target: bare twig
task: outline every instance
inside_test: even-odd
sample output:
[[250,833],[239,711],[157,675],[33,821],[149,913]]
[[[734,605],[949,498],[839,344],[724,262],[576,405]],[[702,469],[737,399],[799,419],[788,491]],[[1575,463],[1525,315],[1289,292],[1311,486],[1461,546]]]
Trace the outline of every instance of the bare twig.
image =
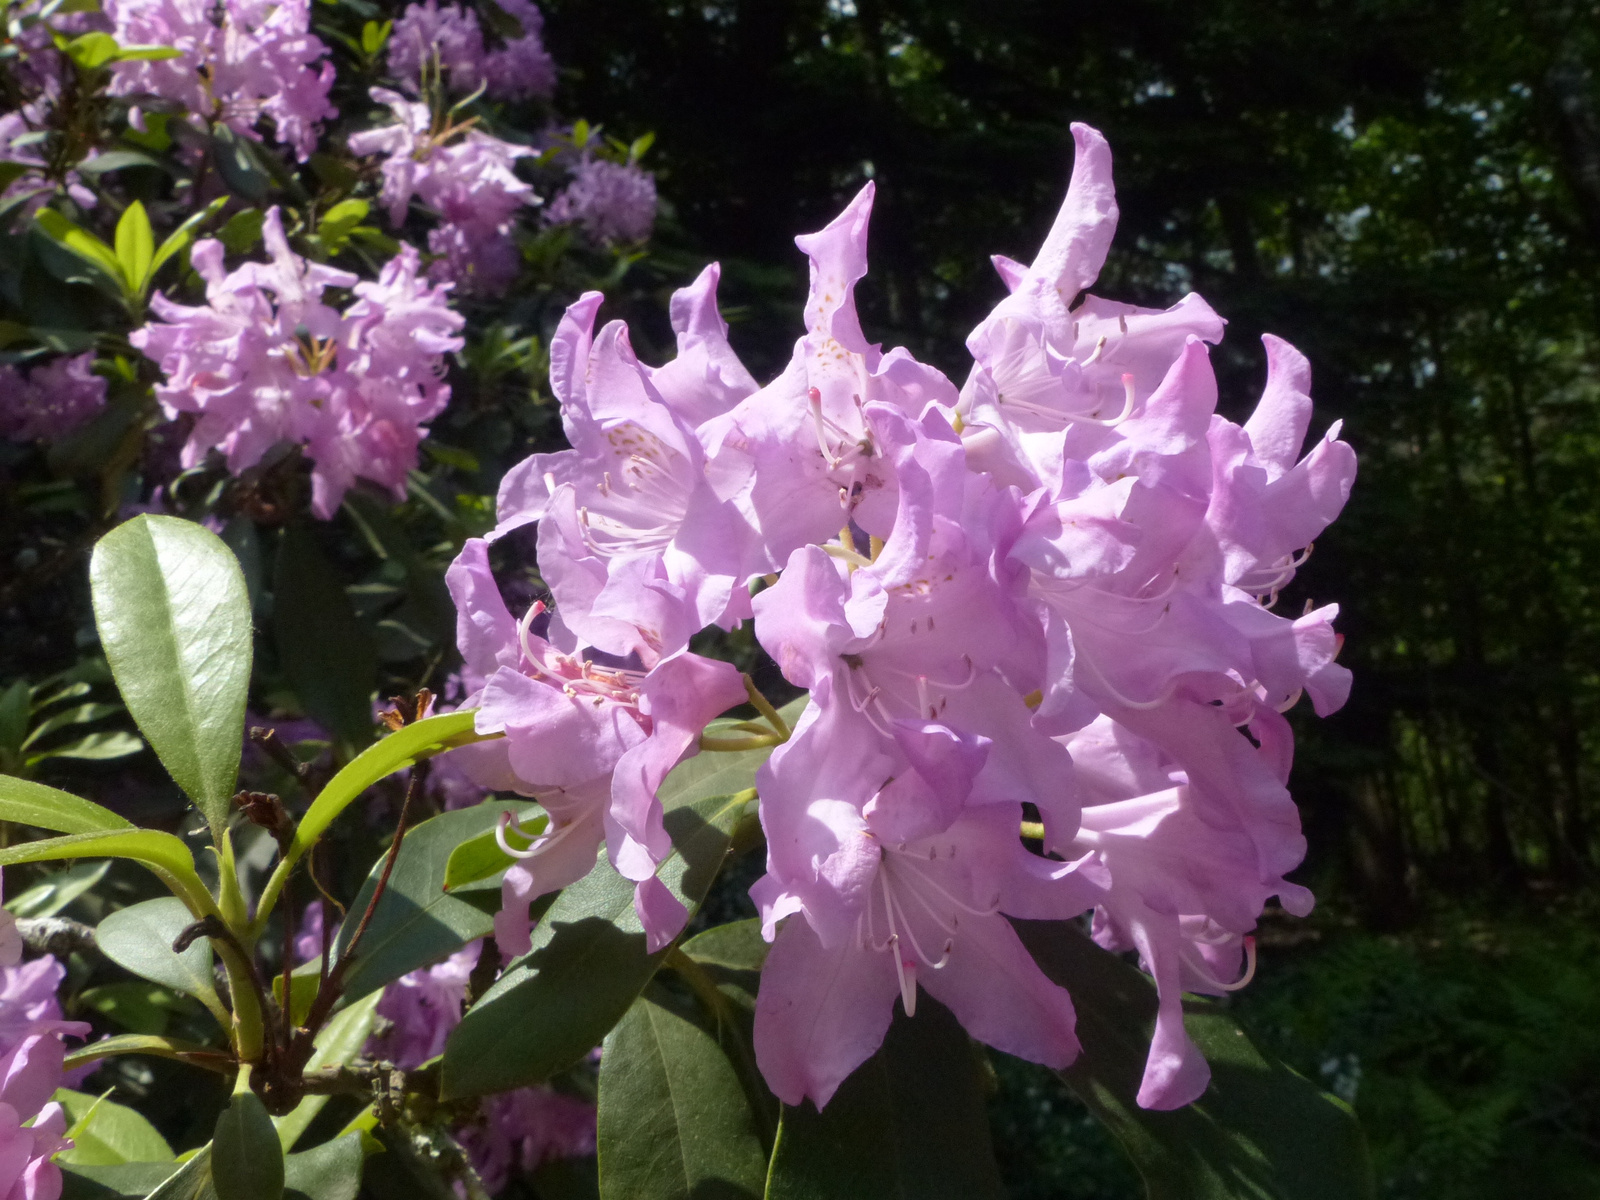
[[92,951],[98,949],[95,931],[92,927],[68,918],[48,917],[19,919],[16,923],[24,945],[31,952],[48,954],[64,960],[75,951]]

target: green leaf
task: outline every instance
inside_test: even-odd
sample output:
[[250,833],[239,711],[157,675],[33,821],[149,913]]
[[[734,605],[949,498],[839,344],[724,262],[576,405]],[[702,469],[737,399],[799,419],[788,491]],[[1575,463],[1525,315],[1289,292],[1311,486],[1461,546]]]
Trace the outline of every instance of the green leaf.
[[714,1028],[719,1042],[742,1081],[750,1108],[757,1118],[764,1146],[769,1153],[776,1135],[781,1105],[767,1087],[756,1061],[753,1044],[754,1011],[761,969],[770,946],[762,939],[760,919],[750,919],[713,927],[685,941],[680,949],[691,964],[674,963],[675,968],[686,981],[695,967],[715,989],[708,994],[703,984],[694,989],[708,1015],[715,1017]]
[[136,45],[121,46],[116,54],[117,61],[147,61],[166,60],[181,57],[183,51],[173,47],[154,45]]
[[307,712],[351,750],[362,748],[373,740],[372,696],[376,685],[376,655],[369,636],[357,620],[343,586],[309,529],[299,524],[287,529],[279,546],[274,579],[274,634],[283,668]]
[[122,705],[90,702],[59,711],[33,727],[23,744],[25,748],[65,728],[75,725],[89,724],[123,712]]
[[192,913],[203,914],[215,911],[215,905],[195,871],[192,853],[184,842],[174,835],[156,830],[132,829],[127,831],[107,833],[87,832],[29,842],[0,849],[0,866],[60,859],[120,857],[140,862],[158,876],[176,896],[185,901]]
[[[696,799],[703,796],[731,794],[753,787],[756,772],[772,753],[772,747],[736,752],[701,752],[678,765],[668,776],[659,791],[663,806],[670,807],[687,799]],[[802,695],[778,711],[791,730],[795,727],[809,700],[808,696]],[[715,725],[708,732],[719,732]]]
[[250,139],[234,132],[228,125],[219,122],[212,128],[212,159],[229,188],[253,202],[258,204],[265,200],[273,185],[271,175],[259,158],[259,153]]
[[216,1200],[217,1194],[212,1185],[212,1144],[207,1144],[190,1158],[175,1172],[148,1194],[145,1200]]
[[113,1200],[124,1197],[142,1200],[174,1173],[176,1165],[172,1163],[128,1163],[104,1165],[75,1164],[58,1159],[63,1183],[60,1200]]
[[220,539],[196,523],[147,513],[125,523],[102,538],[94,550],[90,571],[96,621],[108,661],[129,710],[167,770],[202,811],[218,844],[228,818],[242,748],[244,715],[251,665],[251,613],[244,580],[235,556]]
[[136,735],[123,730],[95,731],[71,742],[30,754],[26,762],[30,766],[47,759],[58,758],[97,761],[106,761],[125,757],[142,751],[145,747],[144,741]]
[[53,240],[84,261],[98,268],[110,282],[123,291],[127,291],[127,283],[119,260],[112,248],[53,209],[44,206],[35,215],[35,220],[40,229]]
[[82,161],[74,168],[81,173],[96,176],[131,167],[148,167],[165,170],[164,165],[157,159],[143,152],[128,150],[111,150]]
[[195,920],[183,902],[175,898],[165,897],[142,902],[113,912],[101,921],[95,934],[100,950],[110,959],[132,973],[198,999],[215,1014],[223,1011],[214,989],[213,952],[209,939],[197,938],[181,955],[173,950],[174,939]]
[[0,765],[15,760],[20,753],[28,732],[28,725],[32,711],[31,696],[32,690],[26,680],[18,680],[0,694]]
[[[228,199],[225,195],[214,200],[200,212],[191,216],[167,237],[156,251],[145,275],[140,282],[141,293],[150,283],[156,274],[167,261],[187,248],[194,240],[200,228],[224,207]],[[256,231],[259,238],[259,223]]]
[[113,1102],[106,1098],[62,1088],[50,1098],[63,1106],[70,1124],[67,1135],[75,1143],[71,1149],[61,1152],[59,1161],[78,1164],[107,1165],[134,1162],[171,1162],[175,1157],[167,1142],[147,1119],[132,1108]]
[[598,1138],[601,1200],[682,1200],[701,1195],[758,1200],[763,1195],[768,1158],[738,1073],[720,1045],[714,1025],[708,1029],[704,1015],[653,982],[606,1038],[599,1076]]
[[107,832],[135,829],[132,823],[99,805],[45,785],[8,776],[0,776],[0,820],[71,834]]
[[121,48],[112,36],[103,32],[89,32],[72,39],[65,47],[65,53],[79,66],[87,70],[97,69],[117,59]]
[[247,1089],[237,1090],[217,1121],[212,1139],[211,1173],[218,1200],[281,1200],[285,1186],[285,1156],[271,1119],[259,1097]]
[[299,824],[291,853],[296,857],[308,850],[338,815],[372,785],[391,774],[455,747],[489,739],[474,730],[475,709],[430,717],[394,732],[366,750],[335,775],[324,787]]
[[[375,991],[355,1003],[338,1011],[316,1037],[313,1053],[305,1069],[311,1071],[347,1064],[360,1056],[375,1023],[375,1009],[382,996],[382,991]],[[332,1097],[325,1095],[307,1095],[287,1115],[273,1119],[284,1150],[289,1151]]]
[[[603,854],[586,877],[562,891],[533,932],[533,952],[512,966],[466,1015],[446,1045],[441,1090],[446,1098],[498,1091],[539,1082],[579,1060],[619,1021],[649,981],[667,950],[651,955],[633,905],[634,884],[616,873]],[[669,808],[664,822],[675,847],[658,876],[692,913],[699,906],[727,855],[733,828],[750,803],[747,795],[710,797]]]
[[1267,1060],[1217,1004],[1207,1001],[1185,1000],[1185,1026],[1212,1066],[1212,1086],[1196,1103],[1175,1112],[1151,1112],[1135,1104],[1156,1013],[1156,991],[1147,977],[1064,922],[1016,922],[1019,933],[1045,973],[1072,992],[1083,1052],[1061,1076],[1118,1138],[1144,1178],[1150,1200],[1355,1200],[1375,1194],[1363,1135],[1350,1107],[1279,1063]]
[[359,1192],[365,1156],[360,1134],[348,1134],[301,1153],[288,1156],[286,1163],[286,1196],[292,1200],[355,1200]]
[[65,1059],[65,1069],[70,1070],[107,1058],[127,1054],[137,1054],[183,1061],[198,1059],[207,1060],[220,1068],[232,1064],[231,1055],[208,1046],[155,1035],[127,1034],[103,1038],[68,1053]]
[[[442,814],[408,829],[389,881],[346,976],[344,995],[348,998],[360,997],[411,971],[448,956],[467,942],[492,932],[492,917],[478,906],[446,893],[444,886],[446,867],[452,852],[462,840],[494,827],[502,812],[520,813],[530,807],[526,802],[489,801],[474,807]],[[350,906],[351,914],[364,913],[384,864],[380,859]],[[355,917],[344,922],[336,946],[337,955],[342,956],[359,918]]]
[[328,254],[335,255],[342,251],[355,227],[361,224],[370,211],[370,203],[360,199],[347,199],[331,207],[318,224],[317,235]]
[[369,59],[375,58],[382,49],[391,33],[393,24],[392,19],[380,23],[376,21],[367,21],[363,26],[361,38],[361,49]]
[[136,293],[141,292],[150,270],[155,250],[152,229],[142,202],[135,200],[127,208],[118,222],[115,232],[115,252],[129,287]]
[[165,1034],[172,1012],[189,1006],[188,1002],[168,988],[142,980],[127,980],[85,989],[78,997],[78,1003],[124,1029],[138,1035],[161,1036]]
[[218,234],[218,238],[231,253],[240,254],[247,252],[262,240],[265,215],[259,208],[247,208],[233,214]]
[[[498,878],[516,860],[499,847],[496,828],[491,828],[461,842],[451,851],[446,866],[442,886],[447,893],[463,889],[469,885],[489,882],[497,886]],[[548,815],[540,814],[535,817],[519,817],[518,825],[534,837],[542,834],[549,824]]]
[[109,860],[96,863],[81,864],[49,875],[45,879],[5,902],[4,908],[18,918],[36,918],[56,915],[80,896],[93,888],[103,879],[110,867]]
[[785,1105],[765,1191],[766,1200],[840,1200],[860,1196],[915,1198],[921,1200],[980,1200],[1005,1196],[991,1144],[979,1057],[963,1029],[948,1011],[924,994],[912,1019],[899,1009],[879,1052],[850,1075],[820,1114],[808,1099],[796,1108]]

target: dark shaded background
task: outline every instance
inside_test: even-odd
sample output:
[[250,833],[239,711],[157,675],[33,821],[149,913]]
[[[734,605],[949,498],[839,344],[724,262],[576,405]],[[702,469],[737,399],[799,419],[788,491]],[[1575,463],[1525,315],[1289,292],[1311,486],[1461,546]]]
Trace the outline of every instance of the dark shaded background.
[[[1600,1194],[1600,1051],[1591,901],[1596,859],[1600,443],[1596,386],[1600,229],[1599,11],[1594,4],[1135,0],[1118,4],[933,0],[549,0],[549,34],[572,110],[609,114],[613,134],[658,133],[651,157],[670,209],[648,264],[663,290],[719,257],[735,343],[759,376],[782,364],[796,335],[805,275],[792,235],[821,226],[869,176],[879,182],[869,277],[859,294],[868,334],[964,376],[964,335],[1003,292],[987,255],[1030,258],[1059,204],[1070,165],[1069,121],[1098,125],[1113,144],[1123,222],[1099,293],[1160,306],[1197,289],[1231,322],[1216,359],[1229,416],[1247,413],[1264,377],[1261,331],[1287,336],[1313,359],[1319,425],[1341,418],[1362,459],[1354,499],[1282,603],[1339,600],[1356,689],[1349,707],[1326,723],[1303,720],[1295,785],[1313,847],[1304,875],[1324,901],[1306,928],[1266,923],[1263,976],[1242,1008],[1304,1070],[1357,1099],[1389,1195]],[[1024,1072],[1009,1082],[997,1128],[1012,1152],[1019,1195],[1115,1195],[1128,1186],[1062,1100]]]

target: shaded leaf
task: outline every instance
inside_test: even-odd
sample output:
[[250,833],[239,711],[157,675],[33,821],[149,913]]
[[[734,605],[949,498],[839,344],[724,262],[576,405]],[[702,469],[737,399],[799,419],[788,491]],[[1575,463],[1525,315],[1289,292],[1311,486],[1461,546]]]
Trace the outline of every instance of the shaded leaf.
[[[142,1200],[178,1172],[187,1168],[168,1163],[145,1162],[99,1165],[74,1163],[58,1159],[62,1174],[63,1186],[60,1200],[112,1200],[119,1197],[132,1197]],[[164,1200],[179,1200],[170,1193]],[[183,1200],[194,1196],[192,1191]]]
[[898,1009],[882,1048],[843,1083],[821,1114],[808,1099],[796,1108],[785,1105],[765,1191],[766,1200],[847,1200],[865,1196],[928,1200],[980,1200],[1005,1196],[992,1148],[979,1059],[975,1048],[951,1013],[924,994],[912,1019]]
[[[306,1068],[307,1072],[346,1064],[359,1057],[375,1023],[375,1009],[382,995],[381,991],[376,991],[337,1012],[315,1039],[315,1048]],[[291,1148],[332,1097],[325,1095],[308,1095],[302,1099],[290,1113],[274,1119],[280,1142],[286,1151]]]
[[272,1121],[260,1098],[247,1089],[235,1093],[217,1120],[212,1139],[211,1174],[218,1200],[281,1200],[285,1186],[285,1157]]
[[714,1197],[759,1199],[764,1189],[768,1158],[738,1073],[720,1045],[714,1025],[708,1029],[705,1015],[653,982],[606,1037],[599,1078],[598,1141],[602,1200],[684,1200]]
[[125,1054],[140,1054],[182,1061],[193,1059],[206,1060],[220,1066],[233,1062],[230,1055],[215,1048],[171,1038],[150,1035],[128,1034],[103,1038],[68,1053],[65,1059],[65,1068],[69,1071],[105,1058]]
[[101,833],[88,832],[29,842],[0,849],[0,866],[61,859],[119,857],[132,859],[147,867],[196,913],[214,911],[214,903],[195,871],[192,853],[184,842],[174,835],[157,830],[132,829],[123,832]]
[[243,577],[233,553],[214,535],[196,523],[147,513],[125,523],[102,538],[94,550],[90,571],[96,621],[108,661],[128,709],[167,770],[202,811],[218,843],[227,820],[242,747],[244,713],[251,666],[251,614]]
[[110,867],[110,861],[83,864],[52,873],[40,882],[5,902],[4,908],[18,918],[36,918],[56,915],[80,896],[94,887],[103,879]]
[[[667,951],[650,954],[633,905],[634,884],[616,873],[602,853],[591,873],[561,892],[534,930],[532,953],[515,963],[465,1016],[446,1045],[441,1089],[447,1098],[502,1090],[542,1081],[580,1059],[621,1019],[653,974]],[[669,809],[665,825],[675,848],[657,874],[692,913],[699,906],[721,866],[731,841],[731,831],[750,803],[746,797],[713,796]]]
[[1135,1104],[1156,1013],[1156,988],[1142,972],[1100,948],[1067,922],[1016,922],[1019,933],[1045,973],[1072,992],[1083,1052],[1061,1076],[1117,1137],[1144,1178],[1151,1200],[1350,1200],[1373,1196],[1374,1187],[1362,1131],[1349,1107],[1281,1064],[1266,1059],[1216,1003],[1185,1000],[1185,1026],[1212,1066],[1212,1085],[1197,1103],[1173,1112],[1151,1112]]
[[377,659],[371,640],[356,618],[342,584],[308,528],[298,525],[286,529],[278,550],[274,579],[274,634],[283,668],[307,712],[352,751],[368,745],[373,739],[372,696],[376,686]]
[[355,1200],[359,1191],[365,1156],[359,1134],[348,1134],[304,1152],[287,1156],[285,1173],[285,1195],[293,1200]]
[[[452,852],[461,841],[497,824],[501,812],[521,812],[530,806],[525,802],[489,801],[473,807],[439,815],[408,829],[389,881],[345,979],[345,997],[359,997],[415,969],[436,962],[492,930],[492,917],[479,907],[444,891],[445,871]],[[349,908],[353,915],[365,912],[383,865],[381,858]],[[342,955],[358,921],[354,916],[342,925],[335,955]]]

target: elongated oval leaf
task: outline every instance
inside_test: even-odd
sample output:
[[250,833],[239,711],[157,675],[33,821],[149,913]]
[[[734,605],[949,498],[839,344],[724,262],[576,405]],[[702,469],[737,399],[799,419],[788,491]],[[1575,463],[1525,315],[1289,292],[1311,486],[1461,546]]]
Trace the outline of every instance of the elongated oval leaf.
[[[464,890],[470,885],[494,885],[515,859],[500,847],[496,828],[490,828],[460,843],[451,852],[446,866],[443,887],[448,891]],[[518,823],[528,835],[539,836],[548,825],[548,815],[540,814],[531,818],[521,818]]]
[[715,1023],[708,1025],[705,1015],[653,982],[606,1038],[600,1068],[598,1134],[601,1200],[681,1200],[702,1195],[759,1200],[764,1190],[768,1162],[754,1115],[735,1067],[719,1043]]
[[304,1152],[288,1156],[286,1163],[286,1197],[290,1200],[354,1200],[359,1192],[365,1156],[360,1134],[347,1134]]
[[[468,1013],[447,1042],[441,1087],[446,1098],[498,1091],[543,1081],[583,1057],[620,1020],[652,976],[667,950],[650,954],[633,905],[634,884],[615,872],[603,854],[586,878],[562,891],[533,932],[533,952],[512,966]],[[750,803],[745,797],[714,796],[668,810],[665,825],[675,848],[658,873],[661,879],[692,913],[701,903],[728,851],[733,827]]]
[[103,1098],[67,1089],[58,1089],[51,1098],[62,1105],[69,1122],[68,1135],[74,1143],[72,1148],[61,1153],[60,1161],[79,1164],[106,1165],[135,1162],[172,1162],[174,1155],[168,1143],[143,1115],[131,1108]]
[[[445,872],[452,853],[462,841],[496,825],[502,812],[520,813],[530,807],[529,803],[490,801],[472,808],[444,813],[408,830],[387,886],[345,978],[345,997],[359,997],[413,970],[439,960],[492,930],[492,917],[481,908],[444,890]],[[381,859],[350,906],[352,914],[364,913],[383,867]],[[342,956],[358,921],[352,918],[342,926],[335,951]]]
[[170,896],[139,903],[113,912],[101,921],[95,934],[100,950],[109,958],[133,974],[198,998],[214,1011],[221,1011],[213,986],[213,952],[208,938],[197,938],[181,955],[172,949],[174,939],[195,920],[183,902]]
[[211,1175],[218,1200],[282,1200],[285,1184],[285,1157],[273,1123],[262,1102],[252,1091],[236,1092],[217,1120],[212,1140]]
[[155,249],[153,235],[148,216],[141,202],[135,199],[125,210],[116,227],[114,237],[115,252],[129,287],[136,292],[142,289],[150,268]]
[[95,617],[107,658],[129,711],[169,772],[205,815],[219,843],[236,781],[251,663],[251,615],[244,579],[235,557],[217,537],[194,522],[145,514],[125,523],[101,539],[90,562]]
[[109,1036],[93,1042],[67,1054],[64,1067],[69,1071],[109,1057],[125,1054],[138,1054],[184,1061],[203,1062],[215,1069],[225,1069],[233,1063],[231,1055],[215,1048],[165,1037],[139,1034]]
[[287,529],[278,549],[274,578],[273,632],[283,668],[307,712],[353,751],[373,741],[371,699],[376,683],[377,657],[370,638],[357,619],[341,582],[310,530],[298,524]]
[[29,842],[0,849],[0,866],[22,863],[63,859],[120,857],[137,861],[149,868],[198,916],[215,911],[214,902],[196,873],[192,853],[184,842],[174,835],[156,830],[133,829],[124,832],[102,833],[88,832]]
[[1185,1001],[1185,1025],[1212,1066],[1212,1086],[1196,1103],[1174,1112],[1151,1112],[1135,1104],[1157,1008],[1155,988],[1141,972],[1097,946],[1066,922],[1017,922],[1018,932],[1045,973],[1072,992],[1083,1053],[1061,1076],[1120,1141],[1145,1180],[1151,1200],[1360,1200],[1375,1193],[1362,1131],[1348,1106],[1282,1065],[1266,1059],[1217,1004],[1196,1000]]
[[992,1149],[978,1058],[966,1034],[948,1010],[923,995],[912,1019],[899,1010],[881,1049],[846,1080],[820,1114],[808,1099],[798,1107],[784,1107],[765,1192],[766,1200],[839,1200],[854,1196],[915,1197],[919,1200],[1000,1200],[1005,1194]]
[[49,786],[8,776],[0,776],[0,819],[62,833],[92,833],[134,829],[133,824],[102,806]]

